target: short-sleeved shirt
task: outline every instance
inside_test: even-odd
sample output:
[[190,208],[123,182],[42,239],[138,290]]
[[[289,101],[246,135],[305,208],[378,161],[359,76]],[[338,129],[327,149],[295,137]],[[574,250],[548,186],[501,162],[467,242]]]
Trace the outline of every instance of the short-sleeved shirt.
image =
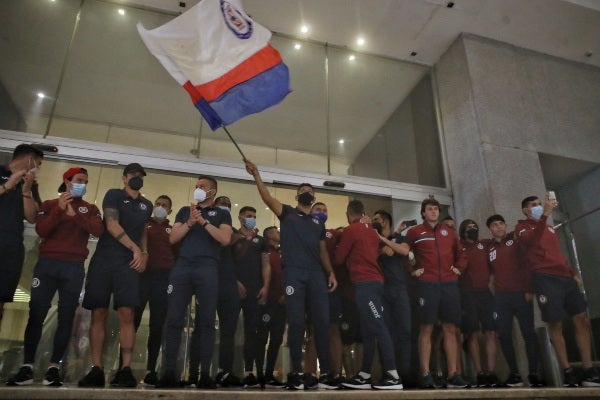
[[312,270],[322,270],[320,255],[320,241],[326,239],[325,228],[324,224],[317,218],[303,212],[296,208],[284,204],[279,218],[281,222],[281,238],[280,243],[282,255],[282,264],[283,268],[289,267]]
[[[395,253],[391,256],[384,254],[380,254],[378,260],[383,272],[385,286],[393,286],[406,285],[407,279],[407,273],[403,257],[402,255]],[[398,244],[406,243],[406,239],[401,235],[395,234],[387,239]],[[380,243],[380,248],[385,247],[385,243]]]
[[[11,245],[17,245],[23,242],[24,222],[25,217],[24,212],[22,192],[22,182],[0,196],[0,243]],[[0,185],[5,183],[9,180],[11,173],[7,166],[3,165],[0,168]]]
[[[143,233],[149,220],[153,211],[153,203],[140,195],[135,199],[129,196],[125,190],[121,189],[109,189],[104,197],[102,206],[103,210],[110,209],[117,209],[119,216],[119,223],[129,238],[135,243],[140,246]],[[114,238],[106,228],[104,232],[99,239],[96,252],[100,251],[107,256],[131,256],[131,251]],[[106,220],[104,220],[105,225],[106,227]]]
[[[193,262],[207,258],[211,258],[219,262],[222,248],[221,244],[208,233],[205,227],[198,224],[194,224],[183,238],[179,251],[179,258]],[[202,217],[216,227],[218,227],[223,224],[228,225],[232,224],[231,216],[228,212],[217,207],[206,207],[201,210]],[[190,215],[190,207],[186,206],[181,208],[177,214],[175,221],[183,224],[186,223]]]
[[147,271],[154,270],[170,270],[174,266],[175,260],[175,255],[174,246],[170,244],[169,238],[172,227],[167,219],[160,221],[152,219],[147,228],[147,248],[149,253],[147,267]]
[[242,238],[232,245],[236,262],[236,273],[237,279],[250,289],[260,289],[262,286],[262,257],[264,253],[268,253],[266,242],[262,236],[257,235],[251,239]]

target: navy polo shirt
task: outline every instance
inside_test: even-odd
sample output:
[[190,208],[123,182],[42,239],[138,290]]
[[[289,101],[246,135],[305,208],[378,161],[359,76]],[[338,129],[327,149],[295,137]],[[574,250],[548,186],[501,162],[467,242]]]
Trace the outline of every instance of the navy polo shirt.
[[[387,256],[386,254],[381,254],[378,259],[380,265],[384,276],[384,281],[386,286],[390,286],[405,285],[407,281],[405,265],[404,264],[403,256],[395,253],[391,256]],[[402,236],[397,234],[387,239],[397,243],[406,243],[406,239]],[[381,243],[381,247],[385,247],[385,244]]]
[[[22,192],[22,181],[11,190],[0,195],[0,243],[8,245],[17,245],[23,242],[24,222],[25,217],[24,212]],[[3,164],[0,168],[0,185],[6,183],[11,175],[11,171]]]
[[[236,273],[238,280],[244,284],[247,288],[258,289],[262,286],[262,253],[268,253],[268,251],[265,239],[261,236],[258,235],[249,240],[242,238],[237,241],[233,246],[236,262]],[[245,250],[242,255],[239,252],[242,245],[245,245]]]
[[[198,224],[194,224],[182,240],[179,255],[180,258],[190,261],[199,261],[203,258],[212,258],[218,262],[220,261],[220,256],[222,245],[209,234],[204,227]],[[228,212],[217,207],[209,207],[201,209],[202,217],[216,227],[218,227],[223,224],[230,225],[232,224],[231,216]],[[181,208],[177,214],[175,221],[183,224],[187,223],[190,213],[190,207],[186,206]]]
[[[135,200],[131,197],[122,189],[109,189],[104,197],[102,206],[103,210],[108,209],[116,209],[119,214],[119,223],[131,240],[139,246],[141,242],[141,238],[147,223],[149,221],[153,211],[153,203],[140,195]],[[124,246],[118,241],[106,229],[99,239],[97,247],[97,251],[104,250],[106,255],[127,256],[131,256],[131,250]],[[106,221],[104,223],[106,227]]]
[[320,254],[320,241],[326,239],[326,233],[324,224],[317,218],[303,212],[296,208],[284,204],[279,218],[281,223],[281,238],[282,268],[289,267],[313,270],[322,270]]

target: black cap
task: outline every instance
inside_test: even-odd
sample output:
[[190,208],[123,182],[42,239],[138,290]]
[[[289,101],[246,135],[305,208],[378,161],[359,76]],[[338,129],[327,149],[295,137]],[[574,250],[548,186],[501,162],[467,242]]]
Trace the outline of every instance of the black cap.
[[141,172],[143,176],[147,175],[143,167],[138,163],[132,163],[130,164],[129,164],[124,168],[123,175],[126,175],[130,173]]

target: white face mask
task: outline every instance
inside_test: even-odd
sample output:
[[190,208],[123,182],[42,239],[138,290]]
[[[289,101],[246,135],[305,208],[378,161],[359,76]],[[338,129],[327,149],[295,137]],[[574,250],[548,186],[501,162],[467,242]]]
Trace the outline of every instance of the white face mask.
[[167,217],[168,213],[168,211],[164,208],[162,206],[158,206],[154,208],[154,216],[159,219],[163,219]]
[[201,203],[202,202],[204,202],[207,198],[207,192],[200,188],[196,188],[194,192],[194,200]]

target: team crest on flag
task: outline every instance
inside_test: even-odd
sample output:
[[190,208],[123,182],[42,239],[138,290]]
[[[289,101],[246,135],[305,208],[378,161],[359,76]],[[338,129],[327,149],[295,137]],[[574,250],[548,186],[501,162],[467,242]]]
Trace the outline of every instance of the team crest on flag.
[[221,8],[225,22],[229,28],[237,37],[241,39],[245,39],[249,38],[252,34],[253,28],[252,24],[252,20],[245,18],[243,14],[235,8],[232,4],[227,1],[221,0]]

